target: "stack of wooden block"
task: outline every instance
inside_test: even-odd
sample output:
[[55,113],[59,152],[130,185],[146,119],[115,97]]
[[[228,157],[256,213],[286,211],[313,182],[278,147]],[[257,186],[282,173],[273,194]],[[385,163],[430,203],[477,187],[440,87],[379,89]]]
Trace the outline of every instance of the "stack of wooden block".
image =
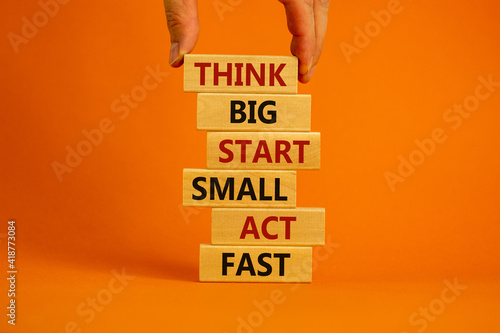
[[[184,169],[183,180],[183,202],[185,206],[199,206],[212,207],[212,224],[211,245],[200,244],[200,281],[267,282],[310,282],[312,278],[312,245],[325,245],[325,210],[321,208],[296,208],[296,169],[320,169],[320,133],[310,133],[311,115],[311,95],[297,95],[297,83],[298,62],[296,57],[268,56],[185,55],[184,90],[188,92],[198,92],[197,105],[197,130],[207,130],[207,169]],[[184,147],[195,152],[192,147]]]

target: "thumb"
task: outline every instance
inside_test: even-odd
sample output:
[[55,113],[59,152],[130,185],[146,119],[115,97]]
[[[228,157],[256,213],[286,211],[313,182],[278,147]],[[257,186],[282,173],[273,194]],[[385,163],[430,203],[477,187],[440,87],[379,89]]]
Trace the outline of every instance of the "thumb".
[[199,35],[199,24],[197,6],[197,0],[164,0],[165,10],[167,19],[168,27],[170,34],[171,45],[169,62],[171,66],[176,67],[182,66],[184,54],[189,53],[194,49]]
[[299,79],[302,83],[304,77],[309,73],[312,67],[314,58],[315,38],[314,7],[313,1],[295,0],[279,0],[285,7],[286,12],[288,29],[293,36],[290,48],[292,54],[296,56],[299,60]]

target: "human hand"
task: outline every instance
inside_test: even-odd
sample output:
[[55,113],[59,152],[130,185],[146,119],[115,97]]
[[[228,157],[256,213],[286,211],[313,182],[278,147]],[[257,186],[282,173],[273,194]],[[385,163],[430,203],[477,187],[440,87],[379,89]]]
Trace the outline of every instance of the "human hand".
[[197,5],[197,0],[164,0],[165,9],[168,27],[170,34],[171,45],[169,62],[172,67],[177,67],[182,66],[184,54],[190,53],[195,48],[199,33],[199,23]]
[[[323,45],[327,24],[327,16],[329,4],[329,0],[278,0],[284,5],[287,18],[288,29],[293,36],[290,49],[292,54],[298,57],[299,61],[299,81],[303,83],[309,82],[314,72],[315,67],[319,60]],[[197,0],[164,0],[166,15],[171,38],[170,65],[174,67],[182,66],[184,54],[189,53],[193,50],[198,38],[199,32],[199,24],[197,8]]]
[[299,81],[303,83],[309,82],[314,72],[316,64],[318,63],[323,46],[323,42],[325,37],[328,17],[327,18],[329,4],[329,0],[279,0],[285,7],[287,19],[288,29],[293,36],[290,49],[292,54],[298,57],[299,61]]

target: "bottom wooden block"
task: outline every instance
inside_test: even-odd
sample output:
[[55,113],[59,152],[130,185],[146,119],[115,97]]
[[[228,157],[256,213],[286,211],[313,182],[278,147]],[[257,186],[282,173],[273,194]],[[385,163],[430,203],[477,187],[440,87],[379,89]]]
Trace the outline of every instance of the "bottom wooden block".
[[312,282],[312,247],[263,246],[227,246],[200,244],[200,252],[199,275],[200,281],[205,282]]

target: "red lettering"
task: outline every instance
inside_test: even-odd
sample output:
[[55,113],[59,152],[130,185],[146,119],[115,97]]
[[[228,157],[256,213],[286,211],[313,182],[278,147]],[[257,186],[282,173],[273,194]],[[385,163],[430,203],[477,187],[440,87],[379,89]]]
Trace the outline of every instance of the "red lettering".
[[236,140],[235,143],[236,144],[241,146],[241,163],[246,163],[246,146],[253,143],[252,142],[251,140]]
[[[282,155],[285,159],[287,163],[292,163],[292,161],[288,154],[289,151],[291,147],[291,145],[288,141],[280,140],[276,140],[276,163],[280,163],[280,159]],[[280,149],[282,145],[284,145],[284,149]]]
[[247,86],[251,86],[251,78],[250,74],[252,73],[254,78],[260,86],[264,86],[265,84],[265,65],[264,63],[260,64],[260,77],[257,73],[255,69],[251,63],[247,63],[246,66],[246,84]]
[[211,67],[211,63],[194,63],[194,67],[199,67],[200,69],[200,85],[203,86],[206,84],[205,81],[206,74],[205,70],[207,67]]
[[275,85],[274,83],[275,77],[281,87],[282,86],[286,86],[285,82],[283,80],[280,75],[281,72],[284,68],[286,64],[280,64],[277,70],[275,72],[275,64],[271,63],[270,66],[270,86],[274,86]]
[[277,234],[273,235],[269,234],[269,233],[267,230],[267,226],[269,222],[273,221],[278,222],[278,217],[274,216],[270,216],[265,219],[262,224],[262,233],[265,238],[270,239],[277,239],[278,237],[278,235]]
[[227,86],[231,86],[232,84],[232,64],[230,63],[227,64],[227,70],[228,71],[224,72],[219,71],[219,63],[214,63],[214,86],[218,86],[219,84],[219,77],[227,77]]
[[234,156],[232,151],[224,146],[228,145],[226,144],[233,144],[233,141],[228,139],[226,140],[222,140],[219,145],[219,149],[228,156],[225,158],[219,157],[219,161],[222,163],[228,163],[232,161]]
[[[265,158],[267,162],[268,163],[272,163],[272,160],[271,155],[269,149],[265,140],[260,140],[255,153],[252,163],[258,163],[259,158]],[[260,152],[263,150],[265,152]]]
[[[218,146],[221,153],[217,160],[222,163],[230,163],[234,161],[235,157],[238,153],[231,145],[239,145],[240,153],[239,151],[240,157],[239,159],[241,163],[247,163],[247,153],[249,158],[248,163],[259,163],[263,158],[265,163],[284,163],[283,160],[287,163],[304,163],[305,157],[305,147],[310,145],[310,140],[297,140],[292,142],[285,140],[277,140],[274,142],[275,146],[274,156],[272,155],[269,147],[269,143],[265,140],[259,140],[251,157],[248,146],[253,147],[254,141],[252,140],[237,140],[225,139],[220,141]],[[292,149],[292,143],[297,151],[297,155],[289,153]]]
[[254,218],[252,216],[248,216],[245,222],[242,232],[240,236],[240,239],[245,239],[247,234],[253,234],[255,239],[260,239],[260,238],[255,222]]
[[296,217],[280,217],[280,221],[285,221],[285,239],[290,239],[291,235],[291,227],[290,222],[295,221],[296,221]]
[[[215,62],[216,63],[202,62],[195,62],[194,67],[200,69],[199,78],[199,82],[200,86],[205,86],[207,81],[212,78],[207,78],[207,68],[211,68],[213,63],[213,86],[220,86],[220,79],[226,77],[226,86],[232,86],[234,82],[234,86],[250,86],[254,83],[256,83],[260,86],[266,86],[267,83],[270,87],[277,86],[287,86],[281,75],[287,63],[276,64],[274,63],[265,64],[267,63],[227,63],[223,64]],[[225,70],[220,67],[225,65],[226,66]],[[233,73],[233,64],[235,69],[235,73]],[[265,80],[269,77],[268,81]]]
[[304,163],[304,146],[306,145],[310,145],[310,141],[293,141],[293,144],[299,146],[299,163]]
[[242,68],[244,64],[242,63],[235,63],[236,71],[236,79],[235,86],[243,86],[242,75]]

